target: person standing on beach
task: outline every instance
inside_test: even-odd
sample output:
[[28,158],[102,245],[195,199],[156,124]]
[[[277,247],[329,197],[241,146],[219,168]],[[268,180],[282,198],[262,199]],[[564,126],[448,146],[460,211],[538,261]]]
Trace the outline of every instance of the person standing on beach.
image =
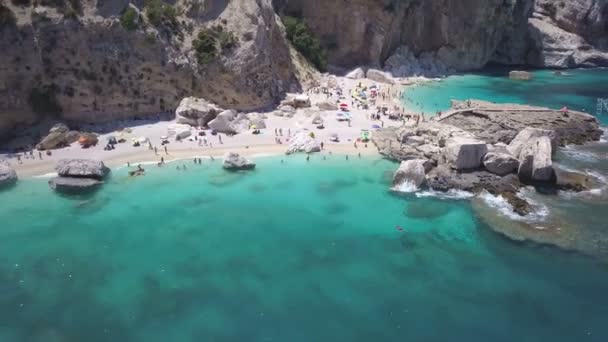
[[165,154],[169,155],[168,154],[168,150],[166,144],[164,147]]
[[154,147],[154,151],[155,155],[158,155],[157,147],[155,145]]
[[42,157],[42,155],[41,151],[38,151],[39,157],[40,160],[44,159]]
[[222,144],[223,144],[221,135],[219,133],[218,135],[219,143]]

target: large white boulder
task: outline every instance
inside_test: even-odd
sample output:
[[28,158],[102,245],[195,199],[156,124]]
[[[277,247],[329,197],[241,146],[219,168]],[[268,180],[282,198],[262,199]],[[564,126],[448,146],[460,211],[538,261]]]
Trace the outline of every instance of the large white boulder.
[[371,80],[382,83],[390,84],[394,84],[396,83],[394,78],[389,74],[380,70],[374,69],[369,69],[367,72],[366,77]]
[[169,136],[173,136],[177,140],[185,139],[191,135],[191,126],[186,124],[172,124],[168,126],[168,131],[167,135]]
[[55,168],[59,176],[62,177],[89,178],[101,180],[111,171],[106,167],[102,161],[86,159],[60,159]]
[[227,170],[233,171],[246,170],[251,170],[255,168],[256,164],[249,160],[241,156],[237,153],[229,152],[224,155],[223,162],[223,168]]
[[349,72],[345,75],[346,78],[353,79],[361,79],[365,78],[365,71],[361,68],[359,67]]
[[234,134],[238,133],[234,126],[233,127],[232,122],[236,117],[237,113],[233,110],[227,110],[217,115],[217,117],[208,123],[208,127],[213,130],[220,133],[229,134]]
[[426,174],[432,166],[431,162],[429,160],[421,159],[414,159],[401,162],[400,166],[393,176],[393,189],[406,192],[415,191],[426,182]]
[[457,136],[448,139],[445,148],[445,153],[446,161],[452,164],[452,167],[458,170],[471,169],[479,168],[482,164],[482,160],[488,151],[486,143],[476,139],[463,136]]
[[10,167],[0,162],[0,187],[8,185],[13,184],[17,181],[17,175],[15,171]]
[[528,142],[521,150],[519,157],[519,163],[518,175],[521,181],[534,181],[545,182],[554,180],[554,175],[555,175],[552,163],[552,147],[550,138],[547,136],[540,136],[542,137],[531,138]]
[[518,133],[514,139],[510,143],[507,148],[510,154],[516,157],[518,157],[523,149],[528,143],[531,139],[546,136],[550,138],[552,143],[552,147],[556,149],[555,140],[555,134],[551,131],[542,129],[527,127]]
[[292,138],[289,146],[285,154],[291,154],[299,152],[311,153],[316,152],[320,152],[321,150],[320,144],[315,139],[310,136],[310,132],[302,131],[295,134]]
[[302,95],[297,95],[294,100],[294,106],[297,108],[307,108],[311,106],[311,101],[309,96],[308,95],[300,94]]
[[518,169],[519,164],[519,160],[509,154],[497,152],[488,152],[483,159],[484,167],[490,172],[498,175],[503,176],[513,172]]
[[185,97],[180,103],[176,111],[176,122],[180,124],[186,124],[194,126],[205,126],[210,121],[214,119],[222,110],[220,107],[201,98],[189,97]]

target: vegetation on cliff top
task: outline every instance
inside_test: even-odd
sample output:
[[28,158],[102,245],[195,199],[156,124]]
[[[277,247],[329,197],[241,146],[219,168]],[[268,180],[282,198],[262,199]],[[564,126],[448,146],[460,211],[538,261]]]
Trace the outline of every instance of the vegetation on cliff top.
[[131,31],[137,29],[138,25],[138,14],[136,10],[132,7],[128,6],[121,15],[120,20],[122,26],[126,29]]
[[293,45],[304,57],[321,71],[325,71],[327,67],[327,52],[321,45],[320,41],[314,35],[302,19],[285,15],[282,19],[285,26],[286,27],[287,37]]
[[235,46],[238,41],[232,32],[226,30],[220,25],[216,25],[209,28],[204,28],[198,33],[197,38],[193,40],[193,46],[198,63],[202,65],[208,64],[215,59],[218,55],[220,53]]
[[144,8],[146,16],[149,22],[153,25],[157,27],[167,27],[173,30],[177,30],[178,26],[177,16],[177,12],[175,8],[171,5],[166,3],[162,0],[147,0]]

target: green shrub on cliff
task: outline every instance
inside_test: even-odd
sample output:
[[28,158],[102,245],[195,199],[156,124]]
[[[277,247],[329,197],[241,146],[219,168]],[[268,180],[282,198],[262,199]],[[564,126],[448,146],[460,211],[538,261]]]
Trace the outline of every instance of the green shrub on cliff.
[[232,32],[225,30],[220,24],[212,27],[203,29],[198,33],[197,38],[193,40],[193,46],[198,63],[202,65],[207,64],[214,60],[217,56],[220,53],[235,46],[238,41]]
[[146,17],[151,24],[157,27],[165,26],[173,29],[177,29],[178,25],[177,17],[177,13],[175,9],[172,5],[166,3],[162,0],[147,0],[144,8]]
[[131,31],[137,29],[138,25],[138,14],[136,10],[132,7],[128,6],[124,11],[121,16],[120,19],[121,25],[126,29]]
[[283,18],[283,22],[286,28],[287,37],[296,49],[297,50],[321,71],[325,71],[327,64],[327,54],[325,49],[321,47],[320,41],[317,39],[304,22],[303,20],[293,17],[287,16]]

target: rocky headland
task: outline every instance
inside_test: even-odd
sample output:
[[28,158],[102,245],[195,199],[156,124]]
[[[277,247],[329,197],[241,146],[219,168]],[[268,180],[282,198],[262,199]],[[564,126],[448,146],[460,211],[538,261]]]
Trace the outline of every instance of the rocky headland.
[[415,126],[379,130],[372,138],[382,155],[390,159],[402,162],[400,168],[395,174],[394,189],[411,191],[424,186],[439,191],[454,189],[478,193],[484,191],[503,196],[513,207],[516,212],[522,216],[530,213],[530,205],[517,193],[522,187],[530,185],[552,189],[587,190],[588,177],[561,170],[557,173],[553,165],[552,158],[558,147],[568,144],[582,144],[586,142],[599,140],[602,133],[597,119],[587,113],[508,104],[495,104],[472,100],[453,104],[452,109],[441,116]]
[[54,190],[65,193],[80,193],[96,189],[102,184],[104,179],[110,171],[101,161],[85,159],[63,159],[58,162],[56,168],[58,176],[50,179],[48,182],[50,187]]

